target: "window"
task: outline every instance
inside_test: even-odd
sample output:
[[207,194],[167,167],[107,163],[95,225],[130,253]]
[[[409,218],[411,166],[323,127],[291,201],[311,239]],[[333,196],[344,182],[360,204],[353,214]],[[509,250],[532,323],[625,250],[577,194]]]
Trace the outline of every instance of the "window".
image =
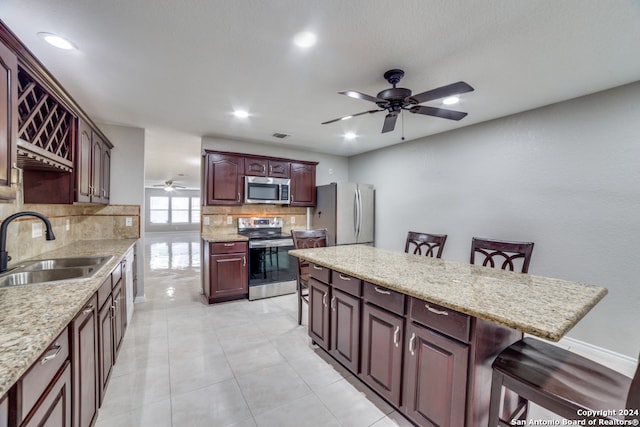
[[174,196],[151,196],[149,199],[149,211],[150,215],[149,219],[151,224],[198,224],[200,221],[200,197]]

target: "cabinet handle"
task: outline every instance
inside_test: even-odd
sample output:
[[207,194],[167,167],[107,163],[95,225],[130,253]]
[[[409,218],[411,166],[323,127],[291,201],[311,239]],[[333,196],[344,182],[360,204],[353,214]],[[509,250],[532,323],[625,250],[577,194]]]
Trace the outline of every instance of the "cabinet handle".
[[431,308],[428,304],[424,304],[428,311],[429,311],[435,314],[441,315],[448,316],[448,312],[443,310],[438,310],[432,307]]
[[334,295],[331,300],[331,310],[334,311],[335,311],[335,301],[336,299]]
[[114,319],[115,319],[115,316],[116,308],[113,304],[111,307],[111,318]]
[[314,264],[311,266],[316,270],[320,270],[320,271],[324,269],[321,267],[319,267]]
[[225,243],[224,246],[227,247],[232,247],[236,244],[232,243]]
[[243,256],[243,267],[246,267],[246,256]]
[[269,174],[272,174],[273,173],[273,169],[272,165],[270,165],[269,170]]
[[392,292],[381,289],[377,287],[374,287],[374,290],[379,293],[382,294],[386,295],[390,295],[391,293]]
[[399,347],[399,336],[400,326],[396,326],[394,333],[394,338],[393,338],[395,346],[395,347]]
[[346,281],[350,281],[351,279],[351,277],[345,276],[343,274],[339,274],[339,278]]
[[93,304],[89,304],[83,311],[83,314],[88,314],[92,312],[94,308]]
[[50,360],[54,359],[60,352],[61,350],[61,345],[57,343],[47,351],[47,355],[41,359],[41,364],[44,364]]
[[327,307],[325,306],[327,305],[326,302],[327,293],[324,293],[323,295],[322,302],[323,306]]
[[240,193],[241,192],[236,193],[238,194],[237,201],[240,201],[241,198]]
[[411,354],[411,356],[414,356],[415,354],[415,347],[414,347],[416,335],[413,332],[410,340],[409,343],[409,350]]

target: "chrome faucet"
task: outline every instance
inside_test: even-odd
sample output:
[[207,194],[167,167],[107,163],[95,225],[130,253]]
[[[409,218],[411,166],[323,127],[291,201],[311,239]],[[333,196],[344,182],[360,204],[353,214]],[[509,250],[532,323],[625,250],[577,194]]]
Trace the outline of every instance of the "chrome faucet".
[[11,258],[8,256],[8,252],[6,250],[7,228],[10,222],[17,218],[25,216],[31,216],[39,218],[45,223],[46,229],[46,240],[55,240],[55,237],[51,223],[45,216],[39,213],[30,211],[14,213],[3,220],[0,226],[0,273],[6,271],[8,262]]

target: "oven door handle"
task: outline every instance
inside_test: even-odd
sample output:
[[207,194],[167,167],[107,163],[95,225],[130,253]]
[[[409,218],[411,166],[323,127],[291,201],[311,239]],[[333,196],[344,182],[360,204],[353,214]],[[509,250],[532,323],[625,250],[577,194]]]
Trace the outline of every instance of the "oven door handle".
[[293,246],[293,239],[281,239],[279,240],[259,240],[249,241],[249,248],[263,248],[278,247],[282,247]]

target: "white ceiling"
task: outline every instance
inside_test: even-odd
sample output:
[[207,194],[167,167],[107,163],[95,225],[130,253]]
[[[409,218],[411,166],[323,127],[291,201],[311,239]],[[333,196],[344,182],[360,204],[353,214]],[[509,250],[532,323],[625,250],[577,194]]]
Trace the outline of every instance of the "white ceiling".
[[[395,132],[380,134],[385,113],[377,113],[327,125],[320,122],[376,108],[375,104],[336,94],[349,89],[373,95],[390,86],[381,76],[387,69],[402,68],[407,74],[398,86],[410,88],[414,94],[462,80],[474,87],[455,108],[470,114],[459,122],[404,112],[404,138],[410,140],[527,110],[640,80],[640,1],[636,0],[271,0],[1,0],[0,16],[96,121],[145,128],[148,136],[147,179],[156,183],[177,178],[181,164],[198,155],[200,137],[206,135],[290,145],[309,150],[348,156],[402,142],[402,120],[398,120]],[[68,37],[80,48],[76,52],[61,51],[47,45],[35,34],[43,30]],[[307,29],[316,33],[319,40],[314,47],[303,51],[291,42],[296,33]],[[250,110],[250,118],[241,121],[230,114],[235,107]],[[343,136],[346,131],[357,132],[357,139],[348,142]],[[284,141],[272,137],[273,132],[290,134]],[[199,186],[197,175],[181,181]],[[424,105],[440,106],[437,100]]]

